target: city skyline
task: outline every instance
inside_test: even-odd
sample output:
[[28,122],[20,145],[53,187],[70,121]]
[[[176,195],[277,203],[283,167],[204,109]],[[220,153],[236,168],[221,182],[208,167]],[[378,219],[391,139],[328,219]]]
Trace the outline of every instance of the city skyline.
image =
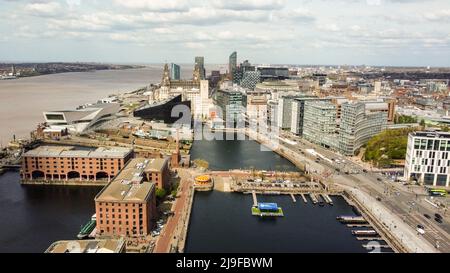
[[192,63],[192,56],[204,56],[206,63],[224,64],[231,52],[238,51],[240,57],[262,64],[358,65],[387,66],[450,66],[450,30],[450,5],[447,1],[381,0],[299,1],[277,0],[249,1],[148,1],[142,0],[105,2],[101,1],[90,2],[81,0],[54,1],[0,0],[2,7],[0,23],[0,60],[18,62],[78,61],[85,62],[132,63],[163,63],[167,60],[178,63]]

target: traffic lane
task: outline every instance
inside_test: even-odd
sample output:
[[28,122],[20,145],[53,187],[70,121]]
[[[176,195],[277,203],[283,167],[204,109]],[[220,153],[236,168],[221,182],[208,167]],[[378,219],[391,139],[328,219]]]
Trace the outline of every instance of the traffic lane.
[[[286,143],[282,145],[286,147],[292,152],[297,154],[297,156],[300,156],[304,158],[308,158],[309,160],[313,161],[318,164],[321,163],[320,165],[324,165],[330,169],[331,170],[336,171],[336,169],[340,169],[339,170],[343,167],[337,164],[333,164],[326,160],[322,159],[320,159],[317,163],[317,158],[319,157],[314,156],[303,149],[302,149],[297,146],[290,144]],[[298,154],[299,152],[301,155]]]
[[409,215],[408,221],[411,221],[409,225],[415,225],[416,229],[418,225],[422,225],[425,229],[425,234],[421,235],[422,236],[435,246],[438,240],[439,242],[439,250],[445,252],[449,252],[450,248],[449,237],[447,233],[444,233],[438,230],[431,222],[426,219],[423,222],[423,220],[418,213],[413,213]]

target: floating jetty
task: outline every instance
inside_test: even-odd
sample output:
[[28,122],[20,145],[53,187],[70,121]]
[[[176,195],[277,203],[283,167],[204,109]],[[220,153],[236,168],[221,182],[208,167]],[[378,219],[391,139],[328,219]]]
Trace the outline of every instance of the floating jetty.
[[275,203],[260,203],[256,206],[252,206],[252,215],[256,216],[265,217],[283,217],[284,215],[282,208],[278,207],[279,206]]
[[374,245],[364,244],[363,247],[367,249],[380,248],[386,249],[390,249],[392,248],[388,245]]
[[298,202],[297,201],[294,195],[295,194],[290,194],[291,197],[294,203]]
[[384,240],[380,237],[357,237],[356,239],[359,241],[382,241]]
[[253,205],[255,207],[259,206],[258,205],[258,203],[256,193],[255,191],[252,191]]
[[337,220],[342,223],[347,224],[368,224],[367,220],[365,220],[365,218],[361,216],[341,216],[337,217]]
[[322,194],[322,198],[326,203],[330,205],[334,205],[332,199],[328,196],[330,195],[324,194]]
[[313,203],[313,204],[317,204],[318,203],[318,199],[316,197],[313,193],[310,193],[309,195]]
[[369,224],[347,224],[347,227],[352,228],[358,228],[367,227],[371,227],[371,225]]
[[374,230],[352,230],[352,234],[356,236],[378,236],[378,233]]
[[304,203],[308,203],[307,199],[304,194],[300,194],[304,202]]

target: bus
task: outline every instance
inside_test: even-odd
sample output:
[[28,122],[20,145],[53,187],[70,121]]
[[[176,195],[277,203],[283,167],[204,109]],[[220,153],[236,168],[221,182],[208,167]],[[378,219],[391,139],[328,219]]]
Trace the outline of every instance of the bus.
[[435,196],[439,196],[446,197],[448,193],[446,190],[442,189],[429,189],[428,191],[430,195]]

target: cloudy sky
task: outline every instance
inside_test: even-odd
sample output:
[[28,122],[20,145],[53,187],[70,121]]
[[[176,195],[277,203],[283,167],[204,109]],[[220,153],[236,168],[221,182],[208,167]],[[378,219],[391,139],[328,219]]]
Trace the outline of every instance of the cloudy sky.
[[259,64],[348,64],[450,66],[450,0],[234,0],[29,0],[0,0],[0,61],[86,61],[136,63],[156,63],[165,62],[192,63],[195,55],[204,55],[207,63],[226,63],[229,54],[234,50],[238,51],[239,62],[246,59]]

